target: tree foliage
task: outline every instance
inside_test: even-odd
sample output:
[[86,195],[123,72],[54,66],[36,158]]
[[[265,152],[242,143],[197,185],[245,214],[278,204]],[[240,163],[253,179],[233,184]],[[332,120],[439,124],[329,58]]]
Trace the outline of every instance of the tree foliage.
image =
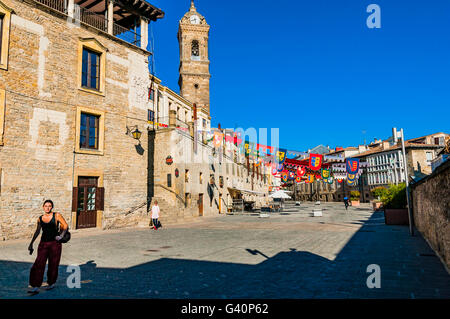
[[382,195],[381,200],[383,204],[384,208],[399,209],[406,208],[407,204],[406,191],[406,187],[405,183],[402,183],[398,185],[390,185],[386,192]]
[[351,191],[350,193],[350,197],[352,201],[356,201],[360,200],[360,192],[358,191]]

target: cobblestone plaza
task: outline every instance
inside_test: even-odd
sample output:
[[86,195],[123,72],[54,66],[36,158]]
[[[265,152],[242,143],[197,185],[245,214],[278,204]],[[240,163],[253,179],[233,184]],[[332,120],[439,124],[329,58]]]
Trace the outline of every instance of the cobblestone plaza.
[[[106,231],[94,230],[74,231],[71,242],[64,244],[58,282],[55,289],[30,296],[26,293],[30,268],[37,254],[29,255],[27,249],[29,238],[0,243],[0,298],[173,298],[177,299],[208,298],[441,298],[450,298],[450,276],[438,258],[418,232],[411,238],[407,226],[385,226],[383,212],[375,212],[366,204],[345,211],[342,203],[322,203],[323,217],[311,217],[314,203],[302,203],[299,207],[288,203],[282,213],[273,213],[267,218],[260,218],[259,214],[227,215],[200,218],[188,224],[168,224],[158,231],[147,228],[132,228]],[[66,271],[68,265],[81,265],[81,288],[69,289],[65,283],[70,274]],[[369,275],[366,268],[372,264],[380,265],[381,274],[381,288],[368,288],[366,282]]]

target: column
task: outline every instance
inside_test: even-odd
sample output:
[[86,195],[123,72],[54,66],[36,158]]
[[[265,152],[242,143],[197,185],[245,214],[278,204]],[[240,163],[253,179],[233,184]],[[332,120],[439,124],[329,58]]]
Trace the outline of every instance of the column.
[[67,11],[68,16],[73,19],[74,17],[74,0],[68,0],[68,4]]
[[108,34],[113,35],[113,27],[114,19],[113,15],[114,1],[112,0],[107,0],[108,2],[107,15],[108,21],[107,30]]
[[148,35],[148,24],[147,20],[141,17],[140,20],[140,37],[141,35],[140,43],[140,47],[145,50],[147,50],[148,42],[149,42]]

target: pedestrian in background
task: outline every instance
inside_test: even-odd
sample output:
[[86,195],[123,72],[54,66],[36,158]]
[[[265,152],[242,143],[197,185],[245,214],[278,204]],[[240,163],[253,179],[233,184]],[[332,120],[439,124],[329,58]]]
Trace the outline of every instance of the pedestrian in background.
[[[68,229],[68,225],[61,214],[52,211],[54,206],[52,200],[46,200],[43,205],[44,214],[39,217],[37,223],[37,227],[30,244],[28,248],[30,255],[34,252],[33,245],[42,228],[42,234],[38,249],[37,257],[30,271],[29,285],[32,287],[27,291],[34,294],[38,293],[43,281],[46,263],[48,258],[47,281],[48,285],[45,290],[53,289],[58,276],[58,271],[62,249],[62,245],[60,241],[64,236]],[[58,224],[59,224],[62,231],[59,235]]]
[[348,209],[349,203],[348,198],[346,197],[344,197],[344,202],[346,210]]
[[156,199],[152,208],[152,216],[151,216],[153,224],[153,227],[156,231],[160,226],[160,224],[158,220],[160,211],[157,200]]

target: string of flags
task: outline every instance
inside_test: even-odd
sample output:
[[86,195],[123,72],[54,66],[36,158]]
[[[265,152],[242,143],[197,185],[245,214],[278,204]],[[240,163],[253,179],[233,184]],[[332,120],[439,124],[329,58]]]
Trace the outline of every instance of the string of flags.
[[[212,141],[215,148],[220,148],[225,143],[231,143],[237,146],[241,153],[253,161],[256,166],[262,165],[269,166],[271,172],[273,176],[280,177],[284,183],[291,181],[298,183],[312,183],[317,180],[321,180],[325,183],[333,184],[336,180],[339,184],[345,182],[350,186],[354,186],[362,173],[362,168],[367,167],[367,163],[360,163],[359,158],[346,158],[342,156],[334,155],[310,154],[312,153],[294,151],[281,148],[277,148],[261,144],[244,141],[240,138],[240,133],[227,134],[220,131],[215,130],[213,131],[206,131],[208,142]],[[300,160],[295,160],[287,158],[287,156],[292,156],[306,159]],[[155,125],[166,127],[168,126],[155,122]]]
[[335,163],[323,163],[323,156],[319,154],[310,154],[308,161],[308,165],[299,164],[289,159],[285,160],[284,164],[272,163],[271,166],[271,171],[274,176],[280,176],[281,180],[285,183],[293,180],[297,183],[305,182],[306,183],[312,183],[317,180],[321,180],[325,183],[332,184],[336,181],[343,184],[344,179],[349,186],[354,186],[362,173],[362,169],[361,168],[366,166],[366,163],[360,163],[360,160],[356,158],[349,158],[345,159],[345,164]]

